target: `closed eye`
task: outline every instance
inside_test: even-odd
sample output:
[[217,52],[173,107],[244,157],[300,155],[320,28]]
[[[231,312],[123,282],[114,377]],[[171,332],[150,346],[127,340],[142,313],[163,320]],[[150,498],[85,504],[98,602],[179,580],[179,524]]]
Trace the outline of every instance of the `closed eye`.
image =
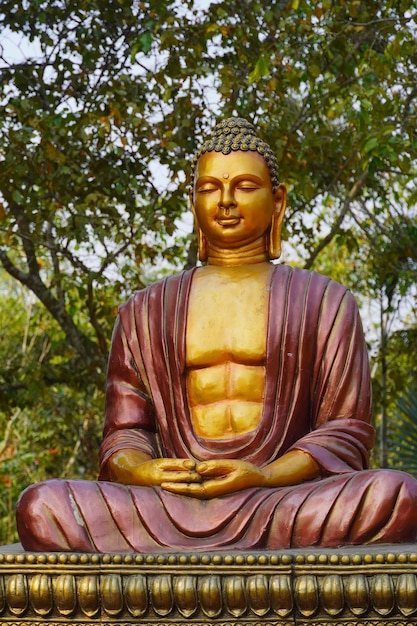
[[240,191],[254,191],[259,189],[260,188],[256,185],[238,185],[237,188]]
[[201,188],[197,189],[197,193],[202,194],[206,194],[211,193],[217,191],[217,187],[203,187],[205,188]]

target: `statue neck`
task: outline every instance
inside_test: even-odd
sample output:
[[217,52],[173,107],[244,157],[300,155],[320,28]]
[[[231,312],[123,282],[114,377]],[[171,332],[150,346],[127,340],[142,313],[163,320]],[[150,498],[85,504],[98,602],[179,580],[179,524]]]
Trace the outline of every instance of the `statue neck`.
[[247,245],[234,249],[230,249],[220,248],[209,243],[208,254],[208,265],[227,266],[249,265],[268,261],[268,257],[266,247],[265,238],[261,237],[260,239]]

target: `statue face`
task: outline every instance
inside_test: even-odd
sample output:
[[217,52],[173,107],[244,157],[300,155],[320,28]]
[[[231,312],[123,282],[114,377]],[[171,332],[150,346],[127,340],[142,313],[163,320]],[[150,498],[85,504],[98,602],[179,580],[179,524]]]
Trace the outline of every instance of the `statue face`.
[[220,247],[233,248],[252,243],[264,235],[270,226],[274,212],[280,209],[279,193],[273,194],[268,166],[262,156],[255,152],[236,151],[226,155],[215,152],[204,153],[198,160],[196,169],[192,205],[198,225],[210,243]]

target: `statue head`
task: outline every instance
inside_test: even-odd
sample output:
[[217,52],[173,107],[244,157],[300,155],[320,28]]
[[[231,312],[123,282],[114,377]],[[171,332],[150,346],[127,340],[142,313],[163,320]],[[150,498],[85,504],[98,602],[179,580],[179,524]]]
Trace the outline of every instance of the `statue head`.
[[[191,178],[191,200],[194,212],[193,200],[195,195],[195,174],[201,159],[208,159],[204,156],[210,153],[217,153],[220,161],[224,161],[224,157],[238,152],[242,153],[242,163],[247,164],[248,174],[251,175],[251,165],[259,161],[264,163],[262,167],[264,171],[263,178],[269,188],[270,196],[276,198],[276,208],[273,212],[266,229],[266,245],[268,257],[273,260],[281,255],[281,241],[282,221],[286,199],[286,190],[284,185],[279,185],[277,160],[269,145],[256,135],[255,127],[243,118],[229,118],[217,124],[211,137],[207,138],[195,154]],[[208,248],[207,240],[197,220],[197,228],[199,247],[199,257],[202,261],[207,260]],[[261,222],[263,206],[260,202],[258,214]],[[250,153],[256,153],[256,156],[250,157]]]

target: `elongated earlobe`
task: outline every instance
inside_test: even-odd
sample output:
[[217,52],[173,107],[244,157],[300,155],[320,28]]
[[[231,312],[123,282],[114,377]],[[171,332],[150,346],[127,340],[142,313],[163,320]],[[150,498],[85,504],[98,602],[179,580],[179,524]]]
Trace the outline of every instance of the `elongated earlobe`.
[[272,217],[270,230],[267,239],[267,251],[270,260],[278,259],[281,255],[281,242],[283,222],[286,207],[287,191],[285,185],[280,184],[275,193],[275,210]]
[[281,240],[282,222],[274,215],[272,219],[270,231],[268,237],[268,255],[270,260],[278,259],[281,255]]
[[189,197],[192,212],[194,217],[194,225],[197,232],[198,252],[198,257],[201,262],[206,262],[208,259],[208,243],[206,238],[201,230],[198,225],[196,218],[193,199],[193,195],[190,190]]
[[207,261],[208,257],[208,245],[207,240],[205,236],[199,227],[197,225],[198,252],[200,261],[203,262]]

